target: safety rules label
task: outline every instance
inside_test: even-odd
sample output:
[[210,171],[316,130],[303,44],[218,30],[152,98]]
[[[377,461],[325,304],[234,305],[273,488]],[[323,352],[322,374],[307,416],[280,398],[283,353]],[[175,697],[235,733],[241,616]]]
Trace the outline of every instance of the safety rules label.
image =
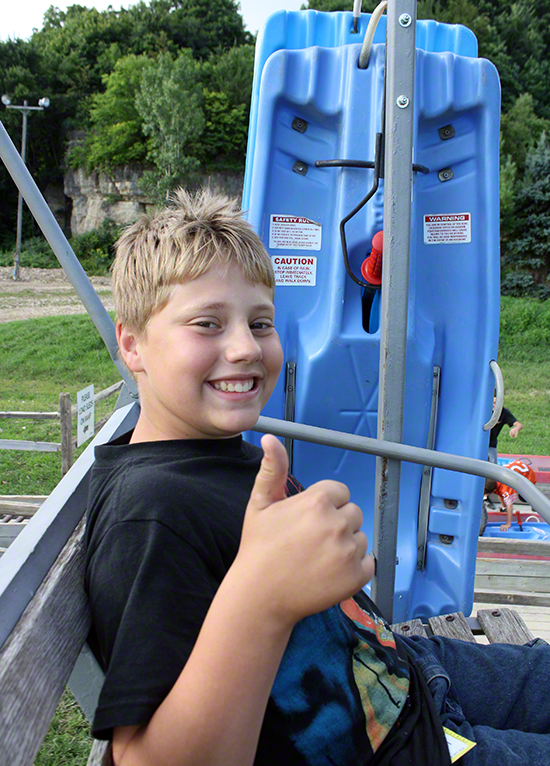
[[424,224],[423,228],[424,238],[424,244],[459,244],[471,242],[471,213],[457,213],[455,214],[432,214],[424,215]]
[[287,215],[270,215],[269,249],[302,250],[315,250],[317,251],[321,249],[322,228],[320,224],[307,218]]
[[303,256],[278,255],[271,258],[275,274],[276,284],[288,286],[316,286],[317,256]]

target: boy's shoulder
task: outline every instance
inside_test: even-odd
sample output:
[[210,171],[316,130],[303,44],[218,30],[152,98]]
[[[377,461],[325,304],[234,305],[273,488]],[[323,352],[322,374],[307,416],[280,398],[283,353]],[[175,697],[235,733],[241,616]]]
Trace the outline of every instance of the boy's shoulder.
[[157,522],[169,527],[177,534],[188,536],[192,529],[196,535],[207,524],[216,526],[242,524],[240,509],[244,511],[261,459],[262,451],[238,437],[226,440],[178,440],[128,444],[127,439],[96,448],[88,495],[87,528],[88,544],[103,539],[107,531],[118,525],[130,523]]

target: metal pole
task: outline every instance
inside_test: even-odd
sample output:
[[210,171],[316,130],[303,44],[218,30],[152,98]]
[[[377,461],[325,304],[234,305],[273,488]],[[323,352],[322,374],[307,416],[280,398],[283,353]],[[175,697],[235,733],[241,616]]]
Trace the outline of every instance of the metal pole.
[[114,324],[91,283],[54,216],[21,158],[2,123],[0,121],[0,156],[34,217],[61,264],[68,278],[79,296],[102,338],[114,363],[132,396],[137,396],[136,384],[131,375],[119,357]]
[[[402,442],[406,360],[411,204],[416,14],[416,0],[389,0],[387,14],[386,67],[386,94],[384,212],[384,252],[381,297],[381,326],[378,419],[378,438],[396,443]],[[378,456],[376,467],[376,483],[373,549],[377,564],[372,587],[372,597],[391,624],[393,615],[401,461]]]
[[[17,220],[16,249],[14,261],[13,280],[18,280],[20,275],[20,260],[21,250],[22,228],[22,217],[23,199],[20,191],[18,197]],[[22,140],[21,157],[24,164],[26,161],[26,148],[27,128],[28,112],[26,108],[21,109],[23,117],[22,136]],[[28,103],[26,99],[24,102],[24,107],[27,107]]]
[[519,492],[526,500],[546,520],[550,524],[550,500],[525,477],[505,467],[486,461],[388,441],[359,436],[352,434],[261,416],[252,430],[263,433],[270,433],[284,438],[293,439],[369,454],[378,455],[398,461],[406,461],[421,465],[431,466],[492,479],[511,486]]

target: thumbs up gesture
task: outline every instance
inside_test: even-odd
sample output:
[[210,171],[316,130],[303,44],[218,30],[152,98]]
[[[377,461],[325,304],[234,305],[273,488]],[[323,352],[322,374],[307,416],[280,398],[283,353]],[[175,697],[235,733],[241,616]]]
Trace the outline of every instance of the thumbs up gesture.
[[366,554],[368,545],[366,535],[361,531],[362,513],[358,506],[350,502],[349,489],[342,483],[330,480],[320,481],[301,493],[287,498],[285,494],[288,466],[286,450],[274,435],[265,435],[261,442],[264,454],[247,507],[239,551],[235,564],[246,568],[251,588],[270,603],[284,624],[291,626],[307,615],[317,613],[354,594],[369,581],[374,572],[374,559]]

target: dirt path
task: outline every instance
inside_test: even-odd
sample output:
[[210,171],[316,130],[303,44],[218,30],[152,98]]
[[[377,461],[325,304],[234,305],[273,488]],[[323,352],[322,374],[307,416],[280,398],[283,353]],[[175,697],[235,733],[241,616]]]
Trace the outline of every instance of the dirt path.
[[[12,278],[13,267],[0,267],[0,323],[29,318],[86,313],[85,308],[61,268],[54,269],[22,268],[19,281]],[[109,310],[113,310],[113,303],[109,277],[92,277],[91,281],[105,307]]]

